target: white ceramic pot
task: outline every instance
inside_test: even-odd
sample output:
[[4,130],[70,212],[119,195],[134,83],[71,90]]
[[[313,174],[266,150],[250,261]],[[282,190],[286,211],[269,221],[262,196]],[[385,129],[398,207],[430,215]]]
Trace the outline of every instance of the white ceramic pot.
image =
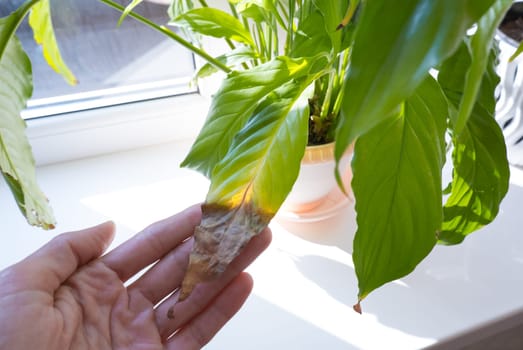
[[[282,210],[297,213],[301,213],[310,211],[321,205],[331,192],[338,186],[334,174],[335,165],[334,154],[334,143],[324,144],[326,145],[310,146],[307,147],[301,164],[299,175],[291,191],[282,206]],[[349,164],[352,156],[352,147],[350,147],[343,157],[340,163],[340,172],[343,174],[350,170]]]

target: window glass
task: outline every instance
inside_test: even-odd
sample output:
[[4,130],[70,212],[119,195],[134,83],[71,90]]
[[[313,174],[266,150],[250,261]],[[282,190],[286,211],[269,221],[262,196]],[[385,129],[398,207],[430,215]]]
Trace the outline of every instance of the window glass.
[[[189,82],[194,70],[193,56],[189,51],[170,39],[129,17],[118,27],[119,12],[96,0],[51,0],[52,18],[55,32],[63,58],[78,80],[78,85],[71,87],[47,65],[42,56],[40,47],[34,43],[31,30],[26,21],[21,25],[17,33],[33,64],[34,93],[23,116],[27,118],[61,113],[148,99],[170,96],[196,90],[189,87]],[[167,6],[146,0],[136,8],[137,12],[159,24],[168,23]],[[0,9],[0,16],[6,16],[24,0],[3,0]],[[129,2],[120,0],[123,5]]]

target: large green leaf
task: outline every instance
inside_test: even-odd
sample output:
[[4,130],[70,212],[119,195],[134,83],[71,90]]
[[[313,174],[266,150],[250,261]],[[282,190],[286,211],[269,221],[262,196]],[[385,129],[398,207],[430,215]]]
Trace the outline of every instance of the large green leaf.
[[410,96],[425,77],[430,68],[435,66],[455,51],[469,27],[478,20],[495,0],[403,0],[400,7],[396,1],[384,0],[365,1],[355,36],[351,64],[346,77],[347,81],[342,110],[342,121],[338,125],[336,140],[336,156],[338,160],[352,141],[384,120],[403,101]]
[[[37,185],[35,173],[35,166],[30,146],[25,135],[25,123],[20,115],[32,93],[32,83],[31,64],[20,43],[16,36],[12,36],[4,50],[0,60],[0,103],[1,107],[0,112],[0,168],[3,175],[10,187],[20,209],[30,224],[40,226],[47,229],[54,226],[54,218],[46,197]],[[0,31],[4,28],[0,25]]]
[[248,122],[235,138],[229,152],[213,171],[211,185],[206,202],[233,208],[243,205],[248,205],[261,209],[267,213],[275,214],[291,189],[298,175],[301,160],[307,143],[308,127],[308,100],[305,96],[295,104],[305,87],[304,78],[299,81],[291,81],[271,92],[259,105]]
[[[259,234],[268,224],[292,187],[297,176],[307,140],[308,112],[308,98],[301,93],[309,83],[308,77],[286,83],[276,89],[263,99],[245,128],[238,134],[226,158],[216,166],[211,181],[211,186],[205,202],[202,206],[202,219],[200,225],[195,228],[194,243],[190,256],[188,268],[181,287],[180,300],[184,300],[191,292],[196,284],[215,278],[224,272],[227,267],[253,237]],[[301,94],[303,98],[296,103]]]
[[194,32],[219,38],[225,38],[246,44],[250,46],[255,46],[254,41],[250,33],[238,19],[227,13],[218,9],[206,7],[204,8],[193,9],[183,14],[171,21],[171,24],[188,28]]
[[41,0],[32,7],[29,17],[29,23],[34,33],[34,39],[38,44],[42,45],[43,51],[43,55],[47,63],[70,84],[73,85],[77,83],[77,81],[74,75],[67,66],[63,60],[56,40],[52,23],[49,0]]
[[306,59],[291,59],[280,57],[266,63],[245,71],[234,71],[227,76],[212,101],[208,116],[205,124],[201,130],[188,155],[182,163],[182,166],[187,166],[195,169],[210,177],[212,169],[225,155],[228,151],[234,136],[244,125],[260,101],[272,91],[291,80],[300,78],[308,73],[312,62]]
[[[461,133],[453,135],[453,160],[454,168],[451,186],[451,193],[444,207],[444,222],[439,237],[442,244],[455,244],[463,241],[467,235],[489,223],[495,218],[499,210],[499,206],[508,189],[509,179],[509,169],[504,138],[501,130],[494,118],[495,106],[495,98],[494,91],[499,81],[495,71],[496,63],[495,49],[489,55],[487,69],[480,78],[480,84],[478,95],[470,115]],[[471,56],[467,45],[463,44],[456,53],[452,56],[442,65],[438,79],[448,98],[453,103],[455,115],[462,99],[466,78],[466,68],[470,66]],[[450,118],[455,121],[456,117]]]
[[495,218],[498,213],[500,204],[508,190],[509,176],[509,169],[504,138],[499,126],[490,113],[485,110],[480,106],[475,106],[465,127],[459,136],[453,140],[454,145],[453,160],[455,165],[452,184],[452,191],[444,207],[444,222],[439,237],[441,242],[445,244],[458,244],[469,234],[489,223]]
[[443,215],[442,209],[441,170],[444,160],[445,149],[444,136],[447,113],[447,106],[444,96],[436,82],[429,76],[405,103],[400,110],[357,140],[354,153],[352,186],[356,200],[357,221],[358,227],[354,241],[353,258],[359,283],[359,300],[363,299],[369,293],[385,283],[401,277],[411,272],[416,266],[431,250],[436,243],[436,236],[441,224]]
[[470,45],[472,53],[470,66],[467,71],[464,89],[456,119],[454,121],[454,131],[457,135],[463,130],[474,107],[480,88],[482,78],[488,63],[489,54],[492,47],[493,38],[495,34],[496,30],[504,15],[511,5],[513,0],[498,0],[480,20],[477,29],[470,42]]

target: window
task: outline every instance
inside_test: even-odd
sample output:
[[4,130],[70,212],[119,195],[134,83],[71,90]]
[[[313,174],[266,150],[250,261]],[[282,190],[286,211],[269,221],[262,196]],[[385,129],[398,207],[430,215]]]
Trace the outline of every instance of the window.
[[[165,36],[129,17],[118,27],[119,12],[96,0],[51,0],[53,25],[63,58],[79,82],[76,86],[70,86],[46,64],[42,56],[40,47],[34,43],[31,30],[26,19],[16,32],[32,62],[34,86],[33,96],[22,116],[28,120],[28,135],[38,164],[45,164],[168,141],[182,137],[192,137],[198,130],[204,118],[207,105],[197,93],[197,88],[189,84],[194,72],[194,57],[189,51]],[[167,5],[146,0],[134,10],[160,25],[168,22]],[[24,0],[4,0],[0,9],[0,17],[7,16]],[[129,0],[117,0],[125,6]]]
[[[34,82],[34,94],[23,117],[28,118],[67,112],[173,95],[193,91],[188,85],[194,70],[193,57],[189,52],[171,40],[129,17],[117,29],[117,23],[120,13],[98,1],[92,0],[51,0],[53,24],[64,60],[77,77],[79,84],[74,87],[70,86],[46,64],[41,54],[41,48],[32,41],[32,32],[26,20],[17,33],[32,62]],[[139,13],[158,23],[167,23],[166,5],[145,1],[136,9]],[[10,0],[0,11],[0,15],[5,16],[14,9],[13,4],[23,2]]]

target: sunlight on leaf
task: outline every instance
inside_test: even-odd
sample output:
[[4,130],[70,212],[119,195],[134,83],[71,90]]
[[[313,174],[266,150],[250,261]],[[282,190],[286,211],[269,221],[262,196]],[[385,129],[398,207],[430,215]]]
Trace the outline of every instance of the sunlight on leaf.
[[[258,58],[255,52],[249,47],[245,46],[241,46],[225,53],[225,54],[216,57],[217,60],[232,69],[243,63],[247,62],[254,59]],[[219,71],[215,66],[209,63],[206,63],[198,70],[193,79],[196,80],[210,76],[215,73]]]
[[441,173],[445,153],[444,135],[447,111],[447,104],[437,83],[430,76],[422,83],[413,96],[406,101],[401,111],[358,139],[354,151],[352,186],[356,200],[357,221],[358,227],[354,240],[353,257],[359,285],[359,299],[362,299],[372,291],[385,283],[404,276],[412,271],[417,265],[432,249],[436,243],[436,235],[443,219],[442,206]]
[[238,19],[227,13],[218,9],[210,8],[197,8],[182,14],[170,22],[170,24],[188,28],[192,31],[201,34],[219,38],[225,38],[246,44],[253,47],[255,46],[254,41],[249,31],[245,29],[243,25]]
[[[495,107],[495,96],[494,92],[499,80],[495,70],[496,66],[495,47],[487,57],[487,68],[480,78],[479,96],[461,133],[453,136],[452,140],[454,147],[452,158],[454,165],[453,177],[450,185],[451,193],[444,207],[444,221],[439,238],[442,244],[457,244],[464,240],[467,235],[489,223],[495,218],[499,210],[499,206],[508,189],[509,179],[509,169],[504,138],[500,127],[494,119]],[[466,79],[465,73],[470,65],[471,57],[468,47],[464,42],[452,57],[445,61],[439,73],[438,79],[449,101],[453,102],[455,114],[462,98]]]
[[0,60],[0,103],[3,107],[0,111],[0,168],[5,179],[11,189],[20,209],[27,219],[29,223],[47,229],[54,227],[54,218],[47,199],[38,186],[36,181],[35,166],[30,145],[25,135],[25,123],[20,115],[32,93],[31,64],[18,39],[14,35],[8,43]]
[[358,87],[347,89],[343,100],[342,113],[343,122],[339,123],[336,137],[336,157],[338,161],[354,139],[368,131],[381,122],[401,103],[414,92],[417,87],[425,78],[431,68],[453,53],[460,43],[463,36],[473,23],[481,17],[495,0],[466,0],[462,1],[450,0],[404,0],[399,7],[397,2],[388,0],[366,1],[359,22],[359,27],[355,34],[352,58],[347,77],[347,86]]
[[35,4],[31,10],[29,17],[29,23],[34,33],[34,39],[38,44],[42,45],[43,51],[43,55],[47,63],[71,85],[75,85],[77,81],[74,75],[63,60],[56,39],[52,23],[49,0],[41,0]]
[[[227,153],[235,135],[244,125],[250,117],[259,102],[272,91],[291,80],[300,78],[308,74],[312,62],[305,59],[291,59],[280,57],[246,71],[234,71],[227,76],[213,99],[205,125],[200,132],[189,153],[183,162],[182,166],[190,167],[199,171],[209,178],[214,167]],[[208,150],[214,150],[210,154]]]
[[466,75],[464,89],[457,115],[454,121],[454,131],[457,135],[462,132],[473,109],[481,83],[483,74],[487,66],[490,51],[492,47],[492,39],[504,14],[512,4],[512,0],[498,0],[480,20],[478,24],[478,28],[470,41],[470,46],[472,54],[469,67]]
[[[195,245],[191,253],[188,271],[182,284],[181,295],[182,300],[188,296],[196,284],[220,275],[254,235],[258,234],[266,227],[281,205],[296,180],[307,141],[308,115],[308,96],[300,96],[307,85],[306,78],[300,81],[288,82],[268,95],[259,105],[243,130],[239,133],[226,157],[216,167],[212,176],[210,189],[203,207],[202,224],[195,230]],[[277,172],[277,168],[286,170]]]

